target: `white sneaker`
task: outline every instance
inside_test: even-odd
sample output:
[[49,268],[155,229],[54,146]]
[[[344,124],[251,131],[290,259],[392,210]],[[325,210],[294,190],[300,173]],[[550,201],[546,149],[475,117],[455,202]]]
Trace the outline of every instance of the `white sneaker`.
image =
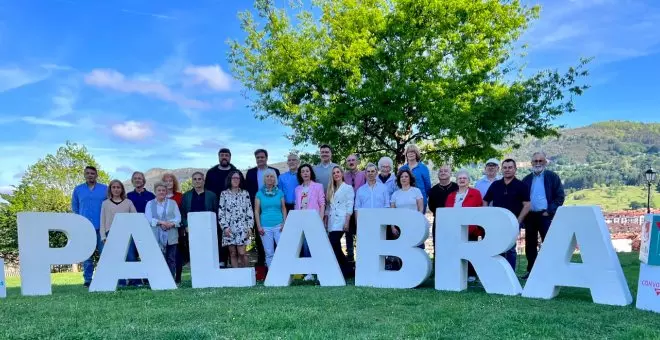
[[315,279],[313,274],[308,274],[304,277],[304,281],[314,281]]
[[476,277],[474,276],[469,276],[468,278],[468,282],[471,283],[476,281]]

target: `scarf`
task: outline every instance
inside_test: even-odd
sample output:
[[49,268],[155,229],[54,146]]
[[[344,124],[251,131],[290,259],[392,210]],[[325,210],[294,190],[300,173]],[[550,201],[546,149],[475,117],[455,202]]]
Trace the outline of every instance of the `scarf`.
[[279,190],[278,186],[272,186],[274,187],[269,190],[266,188],[266,185],[264,185],[260,190],[265,196],[270,197],[277,195],[277,194],[279,191]]

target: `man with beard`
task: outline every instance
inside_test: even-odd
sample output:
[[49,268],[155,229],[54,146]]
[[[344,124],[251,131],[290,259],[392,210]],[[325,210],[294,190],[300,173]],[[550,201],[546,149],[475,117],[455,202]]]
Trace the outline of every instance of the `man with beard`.
[[[227,148],[221,148],[218,153],[219,164],[209,169],[207,172],[204,186],[205,190],[211,191],[218,197],[220,197],[220,193],[226,189],[226,178],[230,172],[236,170],[236,167],[231,162],[231,151]],[[228,247],[222,247],[222,231],[218,225],[218,243],[220,259],[220,267],[223,268],[228,261],[229,255]]]
[[542,152],[535,152],[532,157],[533,172],[524,177],[523,182],[530,189],[531,209],[525,220],[525,247],[527,262],[527,272],[522,278],[527,279],[532,269],[538,254],[538,235],[540,234],[543,243],[553,218],[558,208],[564,204],[565,196],[564,190],[559,176],[552,171],[546,169],[547,161],[546,154]]
[[[492,207],[499,207],[507,209],[517,217],[519,226],[522,224],[530,209],[530,195],[528,187],[521,181],[515,177],[517,169],[516,162],[512,159],[506,159],[502,164],[503,178],[495,181],[491,184],[483,200],[483,206],[488,206],[492,203]],[[512,248],[506,251],[503,255],[511,265],[514,270],[516,269],[516,256],[517,258],[516,243]]]

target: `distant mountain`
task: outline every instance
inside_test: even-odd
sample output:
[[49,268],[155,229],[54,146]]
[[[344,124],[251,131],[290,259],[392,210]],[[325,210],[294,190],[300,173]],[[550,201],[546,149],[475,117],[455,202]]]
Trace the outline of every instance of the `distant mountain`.
[[[183,183],[189,180],[195,172],[199,171],[205,174],[208,169],[198,168],[186,168],[172,169],[154,168],[145,172],[145,177],[147,182],[146,187],[148,190],[152,191],[154,184],[160,181],[165,173],[173,173],[180,183]],[[288,167],[286,162],[281,162],[277,163],[271,164],[268,165],[277,168],[280,172],[287,171]],[[130,178],[123,182],[127,191],[134,190]],[[248,169],[239,169],[245,174]]]

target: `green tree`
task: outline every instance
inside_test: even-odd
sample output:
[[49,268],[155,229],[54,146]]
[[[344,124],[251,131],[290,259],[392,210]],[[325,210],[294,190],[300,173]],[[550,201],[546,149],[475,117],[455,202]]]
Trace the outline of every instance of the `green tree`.
[[189,178],[185,181],[181,183],[180,190],[183,194],[184,193],[192,189],[193,189],[192,178],[193,177]]
[[499,154],[498,145],[518,146],[513,135],[541,137],[559,135],[551,120],[565,113],[574,111],[573,96],[582,94],[587,87],[578,81],[589,73],[583,67],[589,60],[582,60],[577,67],[571,67],[563,74],[555,70],[542,71],[530,76],[523,75],[523,54],[514,47],[530,23],[538,17],[539,8],[522,5],[520,1],[424,0],[317,0],[313,2],[318,11],[307,10],[298,2],[291,2],[289,8],[276,8],[271,0],[255,0],[256,18],[249,10],[238,14],[247,36],[243,42],[231,40],[229,58],[234,74],[247,88],[245,93],[258,119],[272,118],[291,128],[293,132],[289,137],[295,145],[330,143],[340,156],[355,151],[374,160],[383,153],[392,156],[398,164],[404,161],[403,151],[407,144],[424,142],[425,156],[435,162],[450,159],[457,164]]
[[[54,155],[49,154],[29,167],[23,176],[20,183],[11,195],[1,195],[9,204],[0,208],[0,255],[12,262],[17,259],[17,232],[16,217],[17,213],[25,211],[54,212],[71,212],[71,198],[72,192],[76,185],[84,182],[84,168],[89,165],[98,168],[98,182],[107,183],[109,178],[107,173],[100,169],[98,164],[93,157],[84,146],[80,146],[74,143],[67,142],[64,146],[60,147]],[[61,233],[52,233],[50,239],[51,247],[63,247],[66,243],[66,237]]]

